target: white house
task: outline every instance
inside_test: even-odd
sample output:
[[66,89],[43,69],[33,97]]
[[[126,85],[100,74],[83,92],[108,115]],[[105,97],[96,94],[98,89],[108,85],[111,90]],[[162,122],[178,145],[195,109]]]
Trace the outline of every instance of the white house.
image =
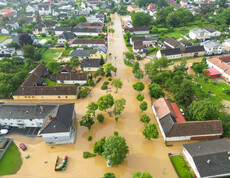
[[4,28],[2,28],[1,31],[2,34],[10,34],[10,31],[8,29]]
[[204,29],[207,33],[208,31],[208,35],[211,37],[217,37],[221,35],[221,32],[212,27],[208,26],[207,25]]
[[23,128],[31,127],[40,128],[39,132],[38,134],[42,136],[45,142],[60,142],[64,141],[66,142],[70,140],[73,134],[72,133],[75,116],[74,103],[61,103],[57,104],[45,103],[6,103],[0,105],[0,124],[4,126],[9,126]]
[[76,36],[98,36],[99,35],[99,31],[96,29],[88,29],[84,28],[82,29],[78,28],[78,29],[73,28],[72,31]]
[[223,133],[223,128],[220,120],[202,121],[196,122],[190,121],[186,121],[182,114],[181,113],[176,103],[170,103],[167,99],[163,98],[160,98],[154,102],[152,106],[152,109],[159,126],[160,130],[165,141],[165,142],[170,141],[180,141],[187,140],[215,138],[219,138]]
[[178,48],[174,48],[176,49],[169,49],[161,50],[157,51],[156,57],[159,59],[160,58],[164,55],[169,59],[178,59],[182,57],[181,50]]
[[230,39],[228,39],[230,38],[226,39],[224,43],[222,44],[224,48],[225,51],[230,52]]
[[197,178],[205,178],[224,177],[229,177],[230,175],[230,152],[229,150],[230,146],[230,142],[226,139],[215,139],[217,140],[213,140],[202,142],[192,143],[183,145],[183,153]]
[[102,46],[105,47],[105,40],[103,39],[90,39],[86,38],[80,39],[76,38],[72,43],[71,45],[70,43],[70,47],[85,47],[83,46],[92,47],[98,47]]
[[95,72],[99,69],[100,65],[100,61],[102,60],[98,59],[84,59],[81,64],[82,70],[86,72]]
[[58,36],[63,34],[63,32],[71,32],[72,30],[72,28],[70,27],[56,27],[54,31],[56,36]]
[[74,34],[71,32],[66,32],[64,31],[58,38],[58,44],[63,44],[70,41],[73,41],[75,38]]
[[195,29],[190,30],[189,35],[190,38],[194,40],[196,40],[205,41],[205,40],[210,38],[209,32],[208,32],[204,30],[199,28],[195,28]]
[[56,74],[56,80],[58,84],[72,84],[83,85],[87,83],[88,79],[88,74],[86,73],[60,73]]
[[44,4],[40,3],[42,4],[38,4],[38,11],[40,15],[50,15],[52,12],[51,5],[49,4]]
[[37,9],[36,8],[31,6],[32,5],[28,5],[26,8],[26,12],[33,12],[34,13]]
[[202,41],[201,45],[204,46],[205,52],[206,50],[206,55],[221,54],[223,50],[223,46],[222,45],[218,43],[213,41],[208,40],[203,42]]

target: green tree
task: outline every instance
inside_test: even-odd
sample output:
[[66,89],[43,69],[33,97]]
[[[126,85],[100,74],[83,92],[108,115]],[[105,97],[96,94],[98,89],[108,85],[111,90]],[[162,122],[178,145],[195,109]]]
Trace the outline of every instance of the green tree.
[[99,110],[102,111],[106,111],[106,109],[111,108],[114,104],[114,99],[112,95],[110,94],[106,94],[108,95],[101,96],[98,100],[97,102]]
[[90,114],[91,112],[95,118],[95,112],[98,108],[98,107],[97,103],[93,102],[92,102],[90,103],[89,103],[87,107]]
[[151,124],[147,124],[145,125],[145,129],[143,131],[143,135],[144,135],[146,139],[150,140],[151,138],[155,139],[158,138],[159,134],[158,129],[157,131],[157,127],[155,123],[149,123]]
[[149,26],[152,20],[152,17],[147,13],[146,13],[139,12],[135,13],[131,15],[132,23],[134,27],[141,26]]
[[87,20],[85,16],[80,16],[77,18],[77,22],[80,23],[87,22]]
[[117,68],[112,65],[112,63],[108,63],[110,62],[107,63],[103,65],[103,70],[106,75],[110,74],[112,72],[110,71],[116,72]]
[[106,159],[107,163],[109,166],[118,165],[122,163],[126,157],[126,156],[129,151],[127,144],[126,146],[126,141],[124,137],[121,137],[117,135],[113,135],[115,136],[110,136],[106,141],[103,147],[104,149],[102,156]]
[[136,98],[138,101],[143,101],[144,99],[144,95],[142,95],[139,93]]
[[124,55],[126,59],[130,60],[134,60],[134,55],[130,52],[124,52],[123,55]]
[[176,92],[174,96],[175,101],[180,104],[185,105],[186,107],[190,105],[192,101],[193,96],[194,98],[195,91],[194,84],[189,80],[184,80],[181,84],[179,88]]
[[133,178],[154,178],[149,174],[151,173],[142,172],[144,173],[138,172],[137,172],[133,174]]
[[60,67],[60,63],[59,63],[55,60],[51,60],[47,62],[49,63],[46,64],[46,67],[49,71],[50,72],[53,74],[57,74],[59,71]]
[[139,81],[134,84],[133,85],[134,90],[139,91],[140,92],[144,90],[145,86],[141,81]]
[[130,42],[131,35],[129,31],[126,31],[126,35],[125,35],[127,43],[128,42]]
[[77,67],[80,63],[78,58],[74,56],[70,58],[70,65],[72,68]]
[[126,101],[124,98],[120,98],[122,99],[115,100],[114,104],[114,108],[113,113],[116,115],[120,115],[123,110],[125,109]]
[[164,98],[165,95],[162,88],[157,84],[155,83],[150,84],[148,85],[149,91],[150,96],[157,99],[163,96]]
[[118,78],[119,79],[115,79],[112,81],[112,85],[116,88],[116,94],[118,91],[118,89],[121,89],[123,85],[123,82]]
[[93,152],[98,154],[101,155],[102,155],[102,154],[104,151],[104,146],[106,139],[106,137],[101,138],[98,142],[97,140],[93,145]]
[[80,122],[80,126],[84,126],[88,128],[90,130],[92,125],[94,124],[94,119],[95,118],[91,117],[92,116],[88,113],[82,116],[82,120]]
[[24,19],[22,18],[18,18],[18,22],[19,26],[22,26],[24,22]]
[[144,102],[140,103],[139,107],[142,111],[142,112],[146,110],[147,110],[148,106],[147,108],[147,102],[143,101]]
[[134,72],[134,77],[137,79],[142,79],[144,77],[144,73],[143,70],[139,69]]
[[116,178],[115,174],[113,173],[112,173],[108,172],[110,173],[105,173],[103,177],[101,178]]
[[163,69],[167,68],[168,64],[170,61],[167,57],[163,55],[161,58],[157,59],[154,60],[154,64],[156,68],[160,68],[160,71],[163,67]]
[[26,33],[20,33],[19,36],[19,42],[20,46],[29,45],[33,45],[33,40],[30,34]]
[[156,76],[157,71],[157,67],[155,66],[153,62],[149,62],[145,64],[145,75],[146,75],[151,79],[155,74]]
[[24,45],[22,49],[23,49],[23,56],[26,58],[34,59],[35,51],[35,47],[34,47],[30,45]]
[[193,101],[191,105],[189,107],[189,118],[194,121],[201,121],[217,119],[218,117],[218,107],[214,102],[207,100],[203,100],[199,101]]
[[192,64],[192,68],[194,71],[194,72],[198,73],[202,73],[204,69],[207,69],[208,67],[207,63],[205,62],[196,62]]
[[159,9],[164,8],[169,6],[168,2],[165,0],[158,0],[158,1],[157,5]]
[[142,114],[140,120],[142,122],[147,123],[145,124],[149,123],[151,119],[150,118],[147,114]]

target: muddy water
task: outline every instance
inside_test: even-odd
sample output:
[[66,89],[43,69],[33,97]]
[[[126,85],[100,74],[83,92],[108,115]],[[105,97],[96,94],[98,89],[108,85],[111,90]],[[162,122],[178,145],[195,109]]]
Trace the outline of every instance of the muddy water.
[[[161,134],[160,133],[159,139],[149,141],[145,139],[142,133],[144,126],[139,120],[141,112],[138,106],[139,102],[135,98],[138,93],[132,89],[132,84],[137,81],[133,76],[130,68],[125,66],[123,62],[123,53],[126,49],[122,35],[120,17],[117,15],[111,15],[114,22],[113,28],[115,29],[115,33],[109,35],[109,50],[112,54],[108,61],[112,62],[118,68],[116,76],[122,79],[123,83],[123,88],[116,93],[114,88],[110,86],[111,91],[107,92],[100,89],[101,85],[107,79],[103,79],[92,91],[92,96],[81,100],[73,100],[67,101],[76,103],[77,120],[79,121],[82,115],[85,114],[88,103],[92,101],[96,101],[101,96],[107,93],[111,93],[116,98],[124,97],[127,101],[126,108],[117,123],[112,116],[111,119],[107,113],[104,123],[100,123],[96,122],[92,127],[90,131],[84,127],[80,127],[78,122],[76,122],[77,130],[76,143],[72,145],[55,146],[54,148],[50,148],[47,144],[44,143],[40,137],[33,138],[29,138],[22,136],[10,136],[15,139],[16,144],[23,142],[28,146],[28,150],[22,153],[23,157],[26,154],[30,154],[31,157],[27,160],[23,159],[23,165],[17,174],[9,177],[40,177],[49,178],[53,177],[72,178],[101,178],[105,172],[114,172],[117,178],[127,178],[132,177],[133,173],[140,171],[150,172],[155,178],[166,177],[177,177],[177,176],[168,158],[168,153],[175,153],[182,152],[182,144],[187,142],[179,142],[175,143],[170,147],[166,147]],[[83,151],[88,151],[92,152],[92,146],[94,141],[96,141],[102,137],[113,135],[114,130],[120,133],[118,134],[125,137],[130,150],[125,161],[121,165],[108,168],[105,161],[101,156],[96,156],[95,158],[83,159]],[[66,171],[60,172],[54,172],[54,166],[57,155],[61,157],[67,154],[69,158]],[[150,82],[146,78],[142,80],[146,84],[146,88],[142,93],[145,95],[145,99],[148,103],[148,110],[144,112],[150,116],[151,116],[152,122],[156,122],[151,109],[151,100],[148,94],[147,84]],[[89,135],[93,136],[92,142],[88,142],[87,138]]]

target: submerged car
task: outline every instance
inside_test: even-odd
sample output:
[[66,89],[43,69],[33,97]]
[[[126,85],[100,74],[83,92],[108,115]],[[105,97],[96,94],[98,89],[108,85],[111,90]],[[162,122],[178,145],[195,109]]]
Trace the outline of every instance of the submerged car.
[[26,144],[20,143],[19,147],[24,151],[28,148],[24,145]]

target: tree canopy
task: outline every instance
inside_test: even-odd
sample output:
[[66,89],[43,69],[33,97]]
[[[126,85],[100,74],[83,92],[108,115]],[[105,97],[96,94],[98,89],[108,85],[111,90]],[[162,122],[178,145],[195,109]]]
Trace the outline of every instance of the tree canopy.
[[115,78],[112,82],[112,84],[116,89],[116,94],[119,88],[120,89],[121,89],[123,85],[123,83],[118,77],[116,80]]
[[21,46],[28,45],[33,45],[33,40],[30,34],[26,33],[22,33],[20,34],[19,35],[19,43]]
[[111,108],[114,104],[114,99],[112,95],[110,94],[106,94],[108,95],[101,96],[98,100],[97,102],[99,110],[104,111],[106,111],[106,109]]
[[144,135],[146,139],[150,140],[151,138],[155,139],[158,138],[159,134],[158,129],[157,131],[157,127],[155,123],[149,123],[151,124],[147,124],[145,125],[145,129],[143,131],[143,135]]
[[88,113],[82,116],[82,120],[80,122],[80,126],[84,126],[88,128],[89,129],[91,129],[91,127],[94,123],[94,119],[95,118],[91,117],[92,116]]
[[113,111],[115,115],[120,115],[121,113],[125,108],[126,100],[124,98],[120,98],[122,99],[115,100],[114,105],[114,110]]
[[132,23],[134,27],[141,26],[149,26],[152,20],[152,17],[147,13],[146,13],[139,12],[135,13],[131,15]]
[[49,63],[46,64],[46,67],[49,71],[50,72],[53,74],[57,74],[59,71],[60,67],[60,63],[59,63],[55,60],[51,60],[47,62]]
[[115,136],[110,136],[105,142],[104,147],[103,145],[104,150],[102,154],[102,155],[107,162],[107,163],[109,166],[118,165],[122,163],[126,157],[126,156],[129,151],[129,149],[127,145],[126,146],[126,141],[124,137],[121,137],[117,135],[113,135]]
[[133,83],[133,87],[135,90],[140,92],[144,90],[145,86],[141,81],[136,82],[134,85]]
[[114,173],[112,173],[108,172],[110,173],[105,173],[103,177],[101,178],[116,178]]
[[134,173],[132,178],[154,178],[149,174],[151,173],[142,172],[144,173],[139,172],[135,172],[137,173]]
[[155,83],[150,84],[148,85],[149,91],[150,96],[157,99],[163,96],[165,96],[165,95],[162,88],[157,84]]
[[142,112],[146,110],[147,110],[148,106],[147,107],[147,102],[143,101],[144,102],[140,103],[139,107],[142,111]]

